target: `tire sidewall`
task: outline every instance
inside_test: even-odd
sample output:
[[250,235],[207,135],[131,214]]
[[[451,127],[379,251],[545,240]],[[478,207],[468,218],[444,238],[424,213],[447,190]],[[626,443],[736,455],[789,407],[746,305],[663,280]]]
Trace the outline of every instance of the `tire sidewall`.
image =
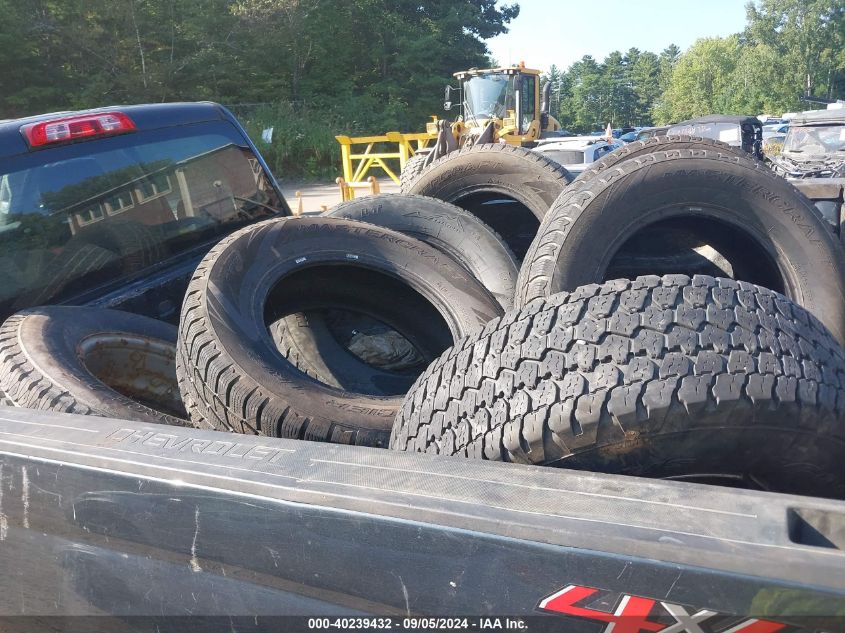
[[[655,222],[672,217],[712,217],[751,236],[776,263],[788,286],[788,296],[812,312],[833,331],[839,341],[845,341],[845,322],[843,318],[845,290],[845,263],[840,246],[814,213],[808,200],[782,179],[764,172],[745,159],[714,160],[703,151],[684,151],[644,155],[635,162],[626,161],[606,177],[604,186],[586,188],[560,199],[552,208],[549,216],[554,216],[558,251],[545,296],[590,283],[600,283],[609,260],[622,243],[637,231]],[[665,208],[655,210],[655,200],[661,200]],[[607,240],[608,235],[619,236],[614,240]]]
[[504,310],[512,308],[518,268],[514,255],[499,236],[478,218],[461,208],[438,199],[417,195],[384,194],[347,202],[337,206],[328,213],[329,217],[345,218],[369,223],[403,233],[428,244],[447,254],[475,276],[495,297]]
[[[238,374],[249,376],[265,390],[288,402],[303,414],[333,421],[340,425],[387,432],[402,397],[384,397],[350,393],[312,380],[281,356],[273,343],[264,321],[264,303],[272,288],[287,275],[314,265],[354,261],[354,265],[390,274],[407,283],[432,303],[447,323],[455,340],[494,317],[499,310],[490,295],[468,274],[441,254],[417,241],[397,233],[360,223],[329,218],[269,221],[237,235],[211,264],[205,281],[206,291],[204,299],[209,331],[237,366]],[[414,266],[403,266],[410,253],[414,254]]]
[[94,335],[131,336],[148,339],[173,347],[173,358],[175,364],[177,329],[169,324],[137,315],[109,309],[65,307],[48,307],[28,311],[18,329],[20,346],[42,377],[69,394],[76,401],[103,416],[151,423],[184,426],[185,422],[171,415],[152,409],[117,392],[89,371],[82,360],[79,346],[86,339]]
[[474,194],[495,194],[510,198],[527,207],[538,220],[542,220],[550,206],[558,196],[571,178],[563,168],[540,155],[518,147],[492,145],[475,147],[468,150],[457,150],[436,161],[415,179],[407,189],[407,193],[429,196],[455,204]]

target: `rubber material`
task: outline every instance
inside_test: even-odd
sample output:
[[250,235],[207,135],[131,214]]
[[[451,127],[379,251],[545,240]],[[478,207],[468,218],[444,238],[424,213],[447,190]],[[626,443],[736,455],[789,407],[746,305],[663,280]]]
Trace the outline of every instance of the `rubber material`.
[[[300,371],[326,385],[347,391],[380,396],[401,395],[407,392],[416,376],[424,369],[425,363],[414,373],[387,371],[361,360],[339,341],[327,322],[324,311],[297,312],[284,317],[268,326],[271,336],[279,352]],[[362,329],[372,321],[360,314],[355,316],[361,325],[357,329]]]
[[[419,175],[404,192],[437,198],[457,205],[480,217],[500,233],[517,256],[524,252],[537,226],[514,227],[512,213],[507,213],[496,222],[485,214],[492,210],[479,208],[484,202],[502,199],[512,200],[526,208],[537,222],[541,221],[554,201],[573,178],[565,168],[538,153],[519,147],[501,144],[484,144],[454,151],[436,160]],[[529,230],[531,235],[521,235]],[[512,233],[519,229],[519,234]]]
[[[486,287],[504,310],[511,309],[518,268],[514,255],[500,237],[489,227],[467,211],[440,200],[416,195],[382,194],[344,202],[327,212],[325,216],[361,221],[391,229],[418,239],[453,258]],[[271,332],[280,352],[299,369],[324,384],[357,392],[378,395],[404,393],[411,385],[406,376],[386,372],[361,361],[338,342],[319,312],[291,314],[271,325]]]
[[319,383],[298,370],[278,352],[266,326],[289,313],[330,308],[355,309],[400,331],[427,357],[437,353],[502,312],[491,296],[472,276],[441,253],[412,238],[378,227],[339,218],[307,218],[270,220],[246,228],[226,238],[210,251],[193,275],[182,310],[177,368],[181,389],[192,419],[217,429],[274,436],[384,446],[402,397],[380,397],[347,392]]
[[[603,282],[612,259],[626,241],[646,227],[673,221],[688,227],[694,222],[709,222],[712,226],[705,242],[723,241],[736,250],[730,258],[737,278],[776,288],[818,316],[840,343],[845,341],[845,251],[818,216],[809,200],[783,179],[770,172],[761,162],[715,150],[685,149],[650,153],[623,161],[560,196],[545,219],[521,269],[515,303],[519,307],[538,297],[545,297],[586,284]],[[741,248],[729,242],[743,239]],[[760,254],[749,257],[753,247]],[[768,279],[758,278],[767,272]]]
[[[138,315],[109,309],[63,306],[51,306],[22,311],[8,318],[0,329],[0,388],[15,405],[28,408],[110,417],[146,422],[185,426],[185,411],[177,411],[181,406],[175,372],[176,327],[166,323]],[[109,347],[128,354],[128,366],[111,369],[115,381],[103,380],[93,373],[93,355]],[[146,405],[118,391],[118,383],[130,384]],[[147,404],[164,401],[170,404],[170,411],[156,410]],[[95,340],[99,337],[109,337],[111,342]],[[93,341],[94,351],[86,351]],[[101,363],[105,371],[109,371],[108,364]],[[156,358],[149,355],[155,350]]]
[[513,295],[519,269],[515,256],[499,235],[477,217],[455,205],[433,198],[418,195],[384,194],[352,200],[338,205],[324,215],[332,217],[363,221],[411,236],[447,254],[464,267],[490,291],[505,311],[513,307]]
[[684,135],[657,135],[641,141],[635,141],[624,145],[594,162],[573,180],[572,187],[579,186],[586,181],[625,160],[658,151],[666,151],[691,149],[715,151],[731,156],[739,156],[753,160],[752,156],[740,148],[734,147],[726,143],[714,139]]
[[425,168],[425,162],[429,154],[415,154],[406,161],[404,169],[400,172],[400,189],[404,194],[416,178]]
[[682,477],[692,474],[757,482],[760,487],[778,491],[845,497],[845,352],[814,316],[780,295],[748,283],[709,277],[664,276],[612,281],[539,300],[489,323],[482,332],[462,340],[432,364],[409,391],[394,425],[390,446],[395,449],[661,477]]

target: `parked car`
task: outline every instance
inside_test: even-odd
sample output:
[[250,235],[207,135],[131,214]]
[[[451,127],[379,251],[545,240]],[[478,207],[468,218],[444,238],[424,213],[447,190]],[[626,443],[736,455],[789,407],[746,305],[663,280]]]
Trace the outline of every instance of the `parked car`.
[[762,123],[755,117],[714,114],[674,124],[668,127],[665,133],[669,135],[682,135],[697,136],[718,140],[743,150],[759,159],[763,159],[762,146]]
[[636,127],[618,136],[618,139],[626,143],[632,142],[638,139],[640,133],[644,128],[640,127]]
[[623,135],[635,131],[640,128],[630,127],[623,127],[621,128],[612,128],[612,134],[613,138],[619,138]]
[[817,209],[836,231],[841,231],[845,221],[845,173],[845,109],[832,109],[800,114],[792,119],[780,152],[770,157],[772,170],[790,181],[812,199]]
[[639,141],[654,137],[658,135],[665,134],[669,128],[668,126],[662,126],[658,127],[649,127],[643,128],[639,131],[637,133],[634,140]]
[[765,141],[773,137],[781,136],[785,136],[789,128],[789,123],[778,123],[776,124],[763,124],[763,140]]
[[609,143],[604,136],[594,136],[590,135],[544,141],[539,142],[535,150],[566,168],[569,173],[577,177],[587,166],[625,144],[621,140],[615,139]]
[[781,154],[773,162],[773,169],[788,178],[838,178],[845,177],[845,108],[804,113],[793,118],[788,129]]

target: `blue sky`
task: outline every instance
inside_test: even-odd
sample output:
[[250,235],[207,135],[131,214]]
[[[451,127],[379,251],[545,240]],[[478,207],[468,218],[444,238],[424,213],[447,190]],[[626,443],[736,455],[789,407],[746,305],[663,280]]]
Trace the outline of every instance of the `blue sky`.
[[[745,0],[520,0],[520,16],[510,24],[509,33],[488,40],[487,44],[493,56],[500,64],[507,65],[525,61],[526,66],[546,71],[551,64],[565,68],[588,53],[600,61],[612,50],[626,51],[630,46],[658,53],[673,42],[684,50],[700,37],[724,36],[739,32],[745,27]],[[514,0],[500,0],[500,4],[511,4]]]

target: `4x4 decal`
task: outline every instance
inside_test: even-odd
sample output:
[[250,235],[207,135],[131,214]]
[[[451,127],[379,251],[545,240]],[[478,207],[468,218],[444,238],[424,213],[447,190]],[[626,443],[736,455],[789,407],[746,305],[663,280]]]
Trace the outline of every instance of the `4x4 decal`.
[[[692,609],[686,605],[680,605],[655,599],[606,591],[580,585],[570,585],[541,600],[538,606],[541,610],[572,617],[607,623],[601,633],[791,633],[798,630],[790,625],[758,618],[739,618],[704,609]],[[588,605],[597,601],[589,598],[605,598],[601,604],[615,604],[613,611],[606,611]]]

